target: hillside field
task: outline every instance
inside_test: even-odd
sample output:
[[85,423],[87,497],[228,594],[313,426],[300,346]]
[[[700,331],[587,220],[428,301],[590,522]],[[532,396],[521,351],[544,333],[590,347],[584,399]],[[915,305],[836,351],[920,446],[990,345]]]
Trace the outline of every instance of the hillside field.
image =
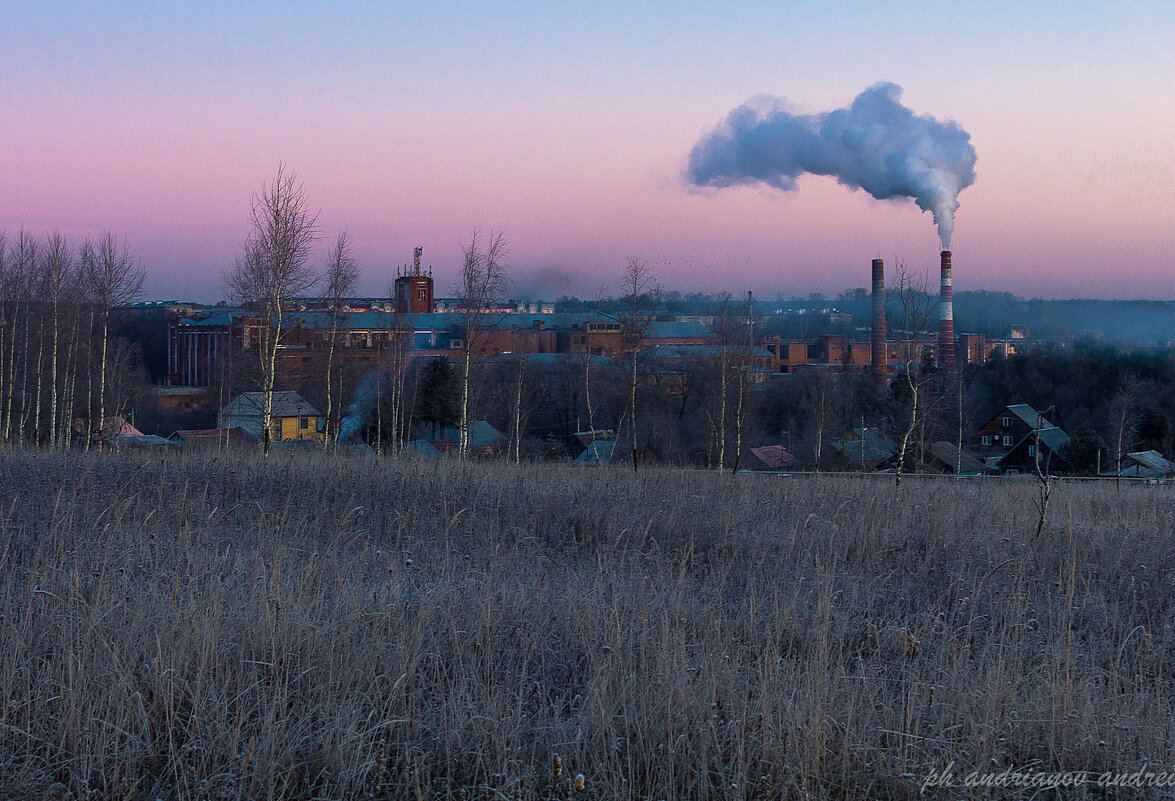
[[[279,453],[266,463],[251,454],[0,452],[0,799],[916,799],[927,775],[953,762],[955,775],[1020,766],[1099,773],[1175,762],[1174,490],[1170,487],[1057,482],[1040,537],[1032,479],[941,480],[822,477],[736,476],[648,467],[635,477],[627,470]],[[980,790],[928,787],[926,798],[984,797]],[[1063,797],[1108,797],[1090,785]]]

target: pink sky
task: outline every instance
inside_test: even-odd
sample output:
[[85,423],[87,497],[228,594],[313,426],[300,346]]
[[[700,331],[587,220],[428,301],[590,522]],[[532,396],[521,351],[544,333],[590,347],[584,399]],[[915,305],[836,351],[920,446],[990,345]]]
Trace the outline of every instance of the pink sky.
[[[932,270],[939,246],[931,220],[911,203],[878,202],[824,178],[805,177],[794,194],[751,187],[692,193],[679,176],[692,144],[737,105],[759,92],[782,96],[807,112],[838,107],[879,79],[905,86],[904,102],[918,112],[956,120],[970,132],[979,157],[976,184],[962,192],[954,245],[957,289],[1009,290],[1025,296],[1175,298],[1175,64],[1168,45],[1173,24],[1140,8],[1129,29],[1098,38],[1089,32],[1102,11],[1058,4],[1031,29],[1008,34],[1017,12],[992,3],[961,16],[911,20],[900,3],[841,13],[812,8],[715,17],[688,7],[672,17],[653,9],[611,7],[574,15],[519,3],[515,18],[497,22],[489,5],[462,16],[457,8],[358,9],[341,18],[308,9],[306,19],[253,53],[247,42],[266,22],[253,12],[189,10],[110,21],[81,19],[47,44],[31,17],[0,35],[6,81],[0,89],[0,228],[60,229],[75,240],[108,229],[126,236],[150,270],[149,295],[215,300],[221,275],[246,232],[250,197],[283,161],[296,171],[321,214],[324,241],[346,226],[365,269],[364,293],[383,293],[390,275],[421,244],[445,292],[455,271],[461,242],[473,226],[506,228],[519,292],[547,297],[613,288],[626,255],[636,254],[656,265],[665,286],[685,291],[754,290],[762,296],[829,293],[867,284],[869,260],[878,255]],[[106,25],[107,47],[96,46],[93,25]],[[500,48],[481,43],[490,25]],[[892,47],[870,48],[875,33]]]

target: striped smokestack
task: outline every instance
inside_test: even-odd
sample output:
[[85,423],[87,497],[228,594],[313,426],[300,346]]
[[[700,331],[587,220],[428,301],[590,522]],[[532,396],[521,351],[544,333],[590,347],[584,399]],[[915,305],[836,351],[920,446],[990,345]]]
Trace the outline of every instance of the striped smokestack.
[[872,325],[871,348],[871,374],[876,385],[883,388],[887,385],[886,324],[885,305],[884,267],[882,259],[873,259],[872,264]]
[[939,363],[944,366],[953,368],[955,364],[955,349],[953,319],[952,284],[952,271],[951,252],[944,249],[941,253],[940,317],[938,345],[939,355]]

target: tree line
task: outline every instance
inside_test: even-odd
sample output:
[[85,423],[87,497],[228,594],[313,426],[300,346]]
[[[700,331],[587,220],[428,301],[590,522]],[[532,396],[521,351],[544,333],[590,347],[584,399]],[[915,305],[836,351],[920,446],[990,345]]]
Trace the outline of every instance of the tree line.
[[[414,360],[410,315],[400,317],[380,352],[379,369],[359,373],[340,356],[347,346],[346,301],[355,289],[361,271],[346,231],[335,235],[320,266],[310,261],[321,231],[303,185],[283,165],[253,198],[249,232],[223,282],[232,302],[252,311],[251,345],[241,364],[225,358],[218,366],[221,406],[239,391],[260,390],[267,419],[277,389],[296,389],[324,409],[324,448],[338,439],[364,440],[381,449],[401,449],[420,433],[454,427],[460,455],[468,455],[470,422],[485,419],[506,434],[511,459],[568,457],[597,439],[613,443],[612,455],[638,468],[643,459],[727,470],[745,464],[748,446],[782,444],[809,470],[846,467],[833,444],[849,429],[879,428],[900,443],[899,471],[925,465],[928,445],[943,440],[963,447],[974,429],[1008,403],[1028,402],[1070,433],[1071,463],[1083,471],[1114,463],[1133,448],[1175,453],[1175,358],[1169,349],[1123,351],[1103,342],[1087,340],[1068,346],[1041,346],[980,366],[943,371],[925,351],[910,348],[896,377],[881,391],[864,376],[813,370],[775,377],[755,367],[755,341],[769,326],[749,297],[735,301],[729,294],[682,296],[663,290],[650,263],[633,256],[619,269],[617,297],[583,306],[606,307],[620,322],[620,352],[607,359],[585,347],[561,354],[528,354],[523,336],[499,358],[474,358],[500,320],[498,309],[509,282],[508,246],[503,232],[474,230],[463,246],[463,265],[453,290],[459,301],[460,352],[452,362]],[[136,407],[145,382],[134,326],[118,325],[115,311],[139,296],[146,273],[131,247],[109,232],[73,245],[58,231],[39,237],[24,230],[0,239],[0,427],[3,440],[64,447],[74,440],[88,444],[104,434],[102,422]],[[707,359],[653,353],[641,343],[653,320],[686,300],[712,317],[716,343]],[[317,369],[298,379],[281,374],[280,352],[291,309],[315,292],[327,318],[326,348],[313,353]],[[890,323],[917,342],[932,328],[934,293],[901,268],[888,300]],[[268,452],[268,419],[261,448]]]
[[[619,276],[629,306],[620,314],[619,351],[607,358],[584,346],[573,352],[546,354],[527,353],[524,337],[515,338],[508,353],[471,361],[466,381],[464,355],[418,360],[388,359],[380,370],[362,380],[358,394],[365,399],[360,437],[381,451],[406,448],[411,432],[431,438],[448,427],[461,431],[462,420],[486,420],[506,436],[505,454],[511,459],[568,459],[599,442],[609,445],[604,457],[637,470],[644,460],[737,470],[749,444],[760,444],[756,416],[766,375],[754,367],[756,317],[750,299],[723,298],[714,319],[715,343],[704,358],[658,354],[641,344],[658,308],[659,284],[650,263],[632,256],[623,266]],[[473,348],[485,331],[470,327]]]
[[[138,297],[146,274],[140,261],[125,241],[108,232],[74,246],[57,230],[40,238],[21,228],[12,238],[0,232],[0,433],[5,443],[24,442],[64,448],[76,435],[88,442],[91,435],[101,435],[102,421],[127,409],[139,384],[134,346],[111,335],[112,315],[118,307]],[[74,431],[74,420],[81,420],[82,430]]]
[[[1012,293],[980,290],[959,290],[953,294],[956,331],[981,334],[993,339],[1009,338],[1014,327],[1027,326],[1032,337],[1040,341],[1073,341],[1094,336],[1121,343],[1159,344],[1175,342],[1175,301],[1071,299],[1059,300],[1022,298]],[[827,298],[817,293],[807,298],[762,298],[757,302],[768,330],[785,338],[808,339],[824,334],[851,334],[871,326],[871,295],[867,288],[855,288]],[[669,315],[714,316],[721,305],[722,293],[684,293],[667,290],[660,298],[660,311]],[[556,301],[557,311],[600,311],[616,314],[624,309],[624,297],[579,298],[565,294]],[[888,315],[895,319],[901,310],[889,303]],[[836,315],[813,313],[823,309],[835,309]],[[937,296],[937,288],[930,287],[928,298]]]
[[[280,165],[274,178],[253,196],[250,230],[232,267],[222,277],[230,300],[253,314],[257,359],[253,375],[262,396],[262,450],[269,455],[274,392],[283,385],[278,357],[286,327],[284,321],[296,298],[319,291],[330,321],[327,354],[322,370],[326,414],[323,447],[336,440],[342,429],[347,376],[336,356],[346,329],[344,299],[352,295],[359,279],[359,266],[346,233],[339,233],[321,270],[315,271],[310,262],[312,245],[319,239],[318,212],[313,210],[305,187],[285,165]],[[491,231],[486,236],[476,227],[463,247],[463,262],[457,288],[461,304],[460,318],[464,328],[460,364],[460,400],[458,406],[459,450],[463,457],[467,453],[473,361],[479,342],[492,323],[489,312],[501,299],[507,283],[507,244],[503,233]],[[358,385],[356,404],[373,395],[391,406],[390,442],[403,442],[407,435],[399,430],[407,417],[410,431],[410,408],[402,406],[412,333],[410,315],[396,313],[381,369]]]
[[[463,244],[463,261],[454,289],[460,307],[455,316],[460,335],[456,363],[418,364],[411,357],[412,316],[396,313],[378,370],[360,376],[350,375],[334,357],[346,326],[342,300],[353,291],[359,270],[345,233],[338,236],[321,271],[310,264],[312,244],[319,238],[318,215],[311,207],[308,194],[293,172],[281,165],[274,178],[253,197],[250,230],[232,267],[223,276],[230,300],[251,312],[256,358],[251,369],[228,377],[236,389],[244,380],[253,382],[262,395],[262,449],[269,454],[274,391],[291,387],[291,377],[280,375],[284,322],[296,299],[321,289],[331,328],[321,378],[310,379],[326,390],[309,392],[326,403],[324,448],[344,433],[360,432],[378,448],[404,448],[419,425],[455,428],[457,452],[463,459],[470,451],[469,432],[472,421],[489,415],[510,432],[511,454],[519,461],[540,419],[556,409],[567,410],[566,399],[556,400],[557,387],[570,388],[556,373],[569,372],[577,379],[573,392],[577,430],[586,416],[588,432],[595,432],[597,415],[611,426],[612,437],[623,438],[634,471],[644,454],[656,455],[657,428],[643,428],[646,415],[654,426],[650,391],[686,397],[695,383],[691,369],[656,370],[642,342],[661,307],[662,291],[652,265],[636,256],[628,258],[620,274],[624,303],[618,311],[621,356],[604,364],[587,348],[554,371],[548,363],[528,369],[532,358],[519,336],[507,362],[475,359],[490,333],[501,321],[500,305],[509,284],[508,245],[504,232],[475,229]],[[749,406],[750,357],[754,346],[749,296],[741,318],[732,313],[728,296],[721,300],[717,326],[722,343],[713,362],[720,386],[716,430],[720,465],[726,462],[728,433],[734,437],[733,461],[736,466]],[[546,424],[545,440],[570,436],[571,411],[564,411],[561,425]],[[612,392],[614,376],[624,391]],[[685,416],[686,404],[681,403],[678,425]],[[348,384],[354,396],[346,403]]]

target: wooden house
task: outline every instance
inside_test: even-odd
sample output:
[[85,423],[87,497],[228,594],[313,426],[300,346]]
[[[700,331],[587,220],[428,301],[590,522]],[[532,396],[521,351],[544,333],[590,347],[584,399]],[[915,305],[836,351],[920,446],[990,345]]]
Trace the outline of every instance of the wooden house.
[[1070,440],[1069,435],[1027,404],[1013,404],[1005,407],[980,427],[972,437],[971,445],[988,466],[1007,472],[1035,472],[1039,466],[1041,470],[1055,473],[1068,471],[1067,450]]
[[[270,441],[321,440],[325,437],[323,421],[318,410],[294,391],[273,392],[270,425]],[[264,392],[245,392],[223,407],[218,415],[217,427],[221,429],[239,428],[250,440],[259,441],[262,437],[263,428]]]

